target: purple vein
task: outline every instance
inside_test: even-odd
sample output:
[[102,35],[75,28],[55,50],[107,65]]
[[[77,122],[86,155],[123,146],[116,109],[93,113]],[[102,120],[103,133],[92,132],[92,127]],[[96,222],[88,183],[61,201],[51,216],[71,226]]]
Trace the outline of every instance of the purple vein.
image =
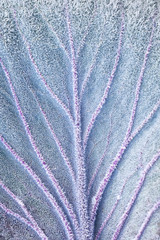
[[133,139],[140,131],[149,121],[151,119],[152,119],[153,116],[156,112],[160,106],[160,100],[158,101],[157,102],[154,106],[152,110],[148,115],[139,126],[140,127],[136,127],[138,128],[131,134],[129,138],[129,142],[133,140]]
[[125,181],[119,194],[117,197],[116,201],[114,205],[109,213],[103,222],[99,229],[97,234],[95,238],[95,240],[98,240],[100,236],[101,235],[103,230],[108,222],[112,216],[114,212],[115,211],[118,204],[122,197],[123,192],[126,185],[129,179],[134,175],[136,171],[134,171]]
[[154,156],[152,159],[146,166],[138,183],[137,186],[134,191],[133,195],[130,200],[120,220],[118,226],[117,224],[117,228],[113,236],[112,240],[116,240],[118,237],[121,231],[121,230],[123,227],[128,216],[130,211],[134,204],[135,200],[136,200],[143,185],[147,175],[149,171],[158,159],[160,156],[160,149]]
[[137,135],[142,129],[149,121],[150,119],[151,121],[151,119],[156,112],[160,106],[160,101],[158,101],[154,106],[152,110],[144,120],[130,136],[128,140],[128,146],[129,144]]
[[88,189],[87,191],[88,193],[88,197],[90,193],[90,192],[96,177],[99,171],[104,160],[107,153],[110,140],[112,128],[112,120],[111,123],[111,128],[108,134],[107,139],[107,143],[103,154],[99,161],[97,166],[94,172],[88,185]]
[[136,92],[133,106],[130,120],[129,125],[126,136],[127,141],[129,137],[130,136],[133,125],[133,124],[135,117],[137,107],[139,99],[140,91],[141,86],[145,70],[148,57],[148,55],[149,55],[152,43],[154,28],[153,26],[152,31],[148,47],[147,46],[147,50],[145,54],[143,63],[140,74],[137,84],[136,88]]
[[135,240],[139,240],[141,237],[151,218],[155,212],[160,206],[160,199],[159,201],[155,203],[153,207],[151,208],[147,214],[147,215],[138,232],[138,233],[134,239]]
[[112,175],[121,159],[124,153],[130,142],[129,139],[133,125],[137,107],[140,93],[140,89],[147,61],[151,46],[152,42],[153,35],[154,29],[154,21],[152,30],[151,35],[148,46],[147,45],[147,50],[144,56],[144,59],[140,73],[137,83],[136,88],[134,101],[132,109],[128,127],[122,144],[115,158],[111,164],[108,171],[105,176],[101,182],[97,192],[96,195],[96,201],[92,209],[91,218],[94,224],[96,213],[103,194],[108,183]]
[[121,192],[117,197],[117,199],[114,205],[109,213],[103,222],[101,226],[98,231],[97,236],[96,234],[95,240],[98,240],[99,238],[102,233],[102,232],[104,229],[106,225],[112,216],[121,198],[123,191],[125,187],[125,184],[127,183],[125,183],[122,188]]
[[24,170],[26,170],[31,177],[38,186],[42,191],[44,195],[45,195],[47,199],[51,204],[57,213],[62,222],[67,235],[70,240],[74,240],[73,233],[69,223],[66,216],[65,215],[63,211],[58,204],[56,200],[50,193],[41,180],[36,174],[30,167],[15,151],[6,141],[0,134],[0,139],[2,143],[5,147],[12,155],[16,160],[16,161],[20,163]]
[[78,205],[78,210],[79,214],[80,222],[81,240],[91,240],[92,236],[92,234],[90,231],[90,227],[88,209],[88,201],[86,187],[86,173],[85,164],[84,153],[82,148],[81,129],[81,121],[80,104],[78,94],[78,82],[77,69],[75,57],[75,53],[73,40],[70,21],[68,7],[68,3],[69,2],[65,1],[66,9],[66,25],[67,23],[69,41],[71,53],[72,72],[73,90],[73,96],[75,121],[74,130],[75,153],[75,157],[77,165],[77,194],[76,194]]
[[97,8],[96,6],[95,9],[94,8],[93,13],[90,20],[85,32],[80,43],[76,53],[76,59],[78,60],[81,49],[82,50],[85,43],[86,38],[89,32],[89,30],[93,22],[96,15],[97,15],[97,10],[96,12]]
[[44,118],[48,128],[49,129],[52,136],[55,141],[56,144],[60,153],[66,164],[66,166],[67,166],[72,178],[72,179],[75,184],[76,180],[75,174],[71,165],[69,159],[66,154],[65,150],[63,149],[62,145],[54,131],[52,126],[49,121],[44,110],[42,108],[34,92],[31,90],[35,98],[37,103]]
[[102,44],[102,43],[101,41],[97,47],[95,54],[93,58],[90,66],[86,75],[82,84],[80,95],[80,100],[81,102],[85,89],[90,77],[96,63],[98,52],[99,54],[99,50]]
[[[38,225],[34,218],[33,217],[28,211],[24,204],[11,190],[7,187],[5,185],[1,180],[0,178],[0,185],[2,188],[12,199],[16,201],[16,202],[21,208],[25,214],[26,216],[30,221],[34,228],[33,228],[39,236],[40,237],[42,238],[40,239],[47,240],[49,239],[47,237],[42,230]],[[20,217],[19,219],[21,220]],[[15,216],[14,214],[13,216]],[[28,221],[27,222],[28,224]]]
[[40,234],[40,233],[34,224],[21,216],[17,213],[14,212],[8,208],[3,204],[0,202],[0,208],[1,208],[8,214],[16,218],[21,222],[25,224],[29,227],[36,232],[39,237],[44,240],[48,240],[48,238],[43,234],[44,235]]
[[55,101],[57,102],[57,104],[61,106],[61,107],[69,118],[72,123],[72,125],[74,121],[70,111],[67,107],[59,98],[52,90],[49,85],[48,85],[46,80],[40,71],[33,57],[31,49],[29,44],[24,36],[21,31],[18,24],[15,13],[14,11],[14,16],[17,28],[18,29],[21,36],[24,42],[25,46],[28,51],[29,57],[37,74],[38,74],[41,80],[45,86],[47,90]]
[[28,45],[27,47],[29,55],[29,56],[34,67],[36,72],[37,72],[45,86],[47,90],[50,94],[62,108],[66,114],[69,118],[72,123],[74,122],[74,121],[69,109],[67,107],[58,97],[52,90],[49,85],[48,85],[46,80],[40,71],[35,61],[34,60],[34,59],[31,52],[30,46]]
[[52,184],[57,192],[61,201],[64,205],[70,216],[71,220],[75,220],[75,215],[72,208],[71,204],[68,201],[64,193],[57,180],[44,160],[42,155],[40,151],[36,145],[35,141],[31,133],[29,126],[23,113],[21,109],[19,101],[16,94],[13,86],[8,72],[3,63],[1,59],[0,58],[0,62],[4,71],[10,87],[16,106],[17,109],[21,120],[23,123],[26,133],[35,152],[40,162]]
[[122,14],[121,30],[120,31],[119,42],[116,56],[114,65],[109,79],[107,85],[105,89],[102,97],[101,100],[92,116],[90,121],[85,132],[84,137],[83,143],[84,149],[84,151],[87,145],[88,139],[91,131],[93,127],[97,117],[101,111],[102,108],[105,103],[108,96],[109,90],[111,86],[112,82],[114,78],[115,73],[117,69],[120,57],[122,42],[122,38],[124,30],[124,14]]

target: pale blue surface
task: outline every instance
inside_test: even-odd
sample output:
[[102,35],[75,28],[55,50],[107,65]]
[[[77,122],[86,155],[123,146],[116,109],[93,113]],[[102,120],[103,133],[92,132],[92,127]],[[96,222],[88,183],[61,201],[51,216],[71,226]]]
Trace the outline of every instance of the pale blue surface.
[[[73,130],[65,114],[48,93],[30,61],[27,50],[15,24],[12,13],[12,3],[6,4],[1,3],[0,14],[0,56],[9,72],[22,109],[38,147],[63,188],[70,202],[75,206],[75,197],[71,188],[72,184],[68,171],[42,116],[32,93],[29,88],[34,89],[38,99],[47,114],[49,120],[52,125],[75,170],[73,142]],[[93,197],[105,173],[121,145],[126,132],[134,98],[136,84],[142,65],[145,52],[149,41],[152,25],[152,17],[158,6],[154,5],[154,0],[148,3],[125,1],[130,3],[124,3],[125,27],[120,61],[106,102],[96,121],[89,138],[86,156],[87,178],[90,179],[98,162],[105,148],[107,136],[110,130],[110,117],[112,113],[113,126],[108,151],[100,171],[93,186],[92,193]],[[51,24],[69,52],[70,51],[66,24],[62,4],[54,2],[25,1],[21,3],[14,1],[14,8],[17,12],[17,18],[21,30],[30,45],[33,56],[40,70],[51,88],[73,113],[71,67],[63,50],[59,47],[59,43],[46,21]],[[84,133],[90,119],[102,96],[113,66],[117,49],[121,20],[121,9],[118,4],[108,1],[101,3],[97,1],[97,13],[87,35],[85,43],[80,53],[78,65],[79,90],[90,65],[97,46],[102,38],[102,42],[97,59],[96,64],[86,87],[82,102],[82,128]],[[66,239],[61,223],[41,192],[22,168],[0,143],[0,177],[9,188],[22,199],[50,240],[59,240]],[[98,211],[95,230],[96,232],[113,205],[125,179],[135,170],[139,163],[140,153],[143,152],[142,159],[144,166],[149,162],[160,147],[160,108],[153,117],[129,146],[115,172],[104,194]],[[0,132],[20,156],[24,158],[46,185],[54,196],[57,196],[40,165],[26,135],[23,125],[20,119],[4,73],[0,66]],[[160,18],[158,13],[156,20],[156,26],[152,46],[144,76],[133,130],[137,128],[151,110],[160,97],[160,50],[159,46]],[[136,234],[147,213],[160,196],[160,161],[157,161],[149,173],[143,187],[118,239],[125,240],[132,240]],[[93,12],[92,1],[82,4],[78,1],[74,1],[73,8],[69,8],[75,48],[77,50]],[[10,216],[6,216],[0,208],[0,239],[22,239],[26,240],[39,239],[34,232]],[[110,240],[115,230],[121,216],[130,198],[140,176],[140,169],[128,182],[121,200],[113,216],[102,233],[101,240]],[[141,240],[158,240],[160,236],[160,222],[159,211],[157,211],[152,218]],[[0,187],[0,201],[13,210],[23,215],[21,211]]]

